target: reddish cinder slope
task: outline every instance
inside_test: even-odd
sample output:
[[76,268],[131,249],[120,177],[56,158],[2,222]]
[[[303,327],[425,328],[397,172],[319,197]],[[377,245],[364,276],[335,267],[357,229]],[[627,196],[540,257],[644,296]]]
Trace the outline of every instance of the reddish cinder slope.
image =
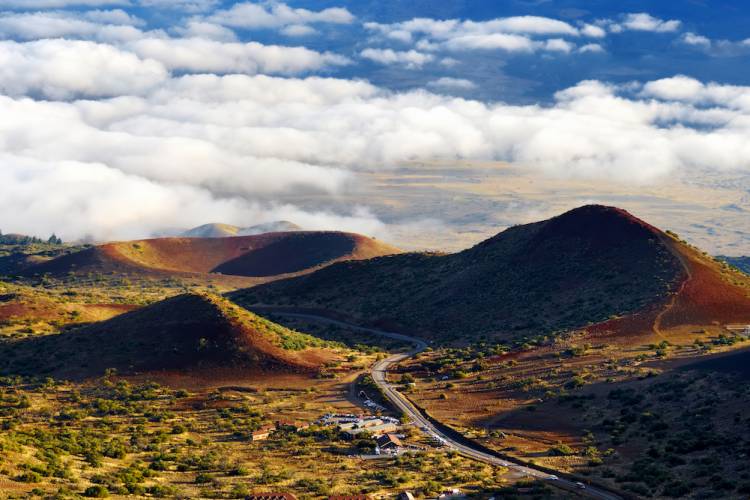
[[750,278],[743,274],[723,264],[670,237],[668,245],[683,264],[685,268],[684,280],[673,299],[666,307],[657,326],[661,328],[669,328],[681,325],[700,325],[738,323],[750,323]]
[[102,375],[106,369],[113,368],[124,374],[163,371],[183,371],[211,373],[220,370],[246,374],[275,371],[288,372],[314,372],[325,359],[318,348],[298,351],[285,350],[281,347],[285,337],[299,335],[236,306],[222,297],[208,294],[184,294],[120,316],[66,333],[36,337],[0,344],[0,374],[42,374],[65,378],[83,378]]
[[340,232],[287,232],[228,238],[166,238],[110,243],[91,248],[29,268],[24,274],[28,275],[49,273],[55,275],[77,272],[169,274],[219,273],[250,277],[264,277],[302,272],[342,260],[368,258],[399,253],[399,249],[360,235]]
[[667,330],[683,326],[725,325],[735,323],[750,324],[750,277],[721,262],[714,259],[667,234],[659,232],[660,239],[680,263],[682,268],[680,278],[669,296],[652,304],[641,311],[624,317],[591,326],[587,330],[592,333],[616,333],[621,335],[640,334],[651,332],[664,336]]

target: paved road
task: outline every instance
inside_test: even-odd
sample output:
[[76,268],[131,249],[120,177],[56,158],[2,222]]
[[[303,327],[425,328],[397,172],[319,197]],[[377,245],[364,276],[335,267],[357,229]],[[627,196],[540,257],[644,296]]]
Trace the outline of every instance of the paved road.
[[376,335],[406,342],[414,345],[414,349],[405,353],[395,354],[379,361],[371,368],[372,378],[392,404],[399,409],[407,416],[424,432],[435,438],[439,438],[449,448],[457,451],[463,455],[488,464],[505,467],[517,473],[521,476],[526,476],[547,482],[551,486],[570,491],[585,497],[606,500],[621,500],[621,496],[590,486],[582,488],[575,482],[555,476],[543,471],[539,470],[488,454],[480,450],[454,440],[435,426],[403,395],[396,390],[387,380],[387,371],[393,365],[414,356],[429,347],[427,343],[417,338],[397,333],[362,327],[316,315],[281,312],[277,314],[332,324],[354,330],[371,333]]

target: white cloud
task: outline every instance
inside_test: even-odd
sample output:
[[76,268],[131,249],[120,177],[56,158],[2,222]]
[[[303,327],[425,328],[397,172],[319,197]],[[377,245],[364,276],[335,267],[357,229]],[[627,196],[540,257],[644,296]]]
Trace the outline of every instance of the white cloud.
[[604,53],[605,49],[599,44],[592,43],[590,44],[586,44],[577,48],[578,52],[583,53]]
[[[88,39],[117,42],[135,39],[144,36],[143,32],[134,26],[139,20],[133,16],[128,17],[129,23],[108,24],[86,19],[86,15],[78,17],[70,13],[60,12],[34,12],[32,13],[6,13],[0,16],[0,37],[5,38],[25,40],[36,40],[50,38],[65,38]],[[89,14],[96,17],[100,10]],[[117,16],[121,21],[125,19],[121,16]],[[111,15],[102,17],[114,17]]]
[[667,100],[680,100],[695,101],[699,100],[704,90],[704,85],[698,80],[683,75],[679,75],[674,77],[648,82],[643,88],[643,94],[649,96]]
[[[299,47],[282,47],[232,41],[232,31],[199,17],[185,23],[180,39],[127,27],[140,35],[108,44],[91,41],[53,40],[0,42],[0,103],[0,227],[45,233],[62,228],[67,239],[91,232],[98,237],[129,237],[176,225],[192,226],[198,217],[246,224],[248,217],[291,218],[307,226],[333,224],[369,232],[382,230],[382,225],[366,211],[338,214],[311,212],[273,200],[308,192],[335,196],[350,189],[359,171],[393,168],[415,159],[454,158],[507,160],[551,175],[647,182],[687,168],[750,169],[750,88],[701,82],[685,76],[620,86],[591,81],[560,91],[549,105],[512,105],[464,99],[420,89],[409,92],[390,92],[365,82],[326,78],[279,78],[254,73],[290,74],[324,69],[349,62],[343,57]],[[462,22],[419,20],[398,28],[411,33],[417,46],[435,50],[492,48],[516,51],[597,52],[602,46],[589,43],[576,47],[569,35],[466,32]],[[446,59],[433,52],[369,48],[360,55],[380,63],[416,67]],[[87,19],[72,28],[52,11],[45,17],[61,24],[25,25],[41,34],[65,27],[81,36],[101,37],[103,26]],[[442,77],[426,85],[428,89],[469,91],[475,83],[462,78]],[[502,29],[531,30],[533,22],[527,19]],[[245,73],[222,76],[190,73]],[[279,30],[296,25],[280,23]]]
[[623,20],[619,23],[612,23],[609,27],[610,31],[617,33],[627,30],[636,31],[657,32],[655,33],[676,32],[681,26],[681,21],[677,20],[664,20],[654,17],[647,13],[631,13],[624,16]]
[[367,48],[360,52],[361,57],[381,64],[388,65],[394,64],[403,65],[409,68],[418,68],[435,59],[431,54],[425,54],[414,50],[404,51],[395,51],[391,49],[383,49]]
[[448,40],[444,43],[444,47],[454,51],[483,49],[488,50],[499,49],[511,52],[533,52],[539,45],[527,37],[519,35],[496,33],[495,34],[477,35],[467,35],[455,37]]
[[473,82],[467,79],[447,77],[442,77],[427,83],[427,86],[433,88],[440,90],[454,90],[464,91],[476,89],[477,85]]
[[76,96],[106,97],[124,94],[143,93],[166,80],[168,76],[166,69],[158,62],[151,60],[144,60],[133,54],[121,51],[109,45],[83,41],[55,40],[41,40],[24,43],[9,41],[0,41],[0,91],[7,95],[39,95],[54,99],[65,99]]
[[604,38],[606,35],[606,30],[599,26],[592,24],[584,24],[580,29],[580,33],[585,36],[593,38]]
[[682,42],[688,45],[697,46],[707,48],[709,48],[712,44],[711,40],[707,37],[690,32],[687,32],[682,35],[680,39]]
[[237,36],[232,30],[220,25],[212,23],[196,20],[189,20],[185,25],[173,29],[177,34],[185,38],[200,38],[219,41],[233,42],[237,40]]
[[574,49],[575,45],[562,37],[578,37],[582,35],[590,37],[602,37],[602,29],[592,25],[585,25],[581,30],[566,22],[550,18],[535,16],[517,16],[486,21],[439,20],[428,18],[415,18],[408,21],[390,24],[370,22],[363,24],[367,30],[385,39],[414,44],[415,48],[422,51],[433,51],[500,50],[511,52],[531,53],[537,51],[546,51],[568,53]]
[[165,10],[170,10],[180,12],[185,12],[194,14],[207,12],[215,8],[220,4],[220,0],[137,0],[138,4],[147,8],[153,8]]
[[[720,109],[726,109],[750,113],[750,87],[718,84],[713,82],[705,83],[693,78],[683,75],[678,75],[673,77],[647,82],[641,90],[641,95],[669,101],[680,101],[698,105],[707,105],[716,106]],[[722,116],[732,116],[732,120],[746,121],[745,116],[738,116],[722,114]]]
[[687,32],[680,37],[679,42],[687,46],[704,52],[709,55],[717,57],[732,57],[746,55],[750,50],[750,38],[741,40],[713,39],[691,32]]
[[36,9],[59,8],[82,6],[83,7],[121,6],[127,6],[131,5],[130,0],[5,0],[1,3],[4,8],[29,10]]
[[482,22],[477,22],[467,21],[463,23],[467,31],[497,32],[531,34],[542,35],[563,35],[578,36],[579,32],[576,28],[566,22],[550,18],[535,16],[517,16]]
[[262,203],[239,197],[220,197],[205,188],[183,184],[164,184],[126,173],[99,163],[68,161],[40,161],[0,152],[0,184],[3,195],[0,199],[0,214],[15,214],[10,219],[0,215],[3,230],[47,235],[56,233],[69,240],[82,239],[106,240],[139,238],[164,231],[168,227],[193,227],[197,221],[221,220],[240,225],[253,224],[277,220],[293,220],[309,229],[330,229],[360,232],[381,237],[387,236],[387,228],[365,208],[355,207],[350,214],[333,213],[328,211],[307,211],[290,204]]
[[328,67],[348,64],[349,60],[342,56],[329,53],[321,53],[302,47],[290,47],[271,45],[265,45],[255,42],[242,43],[222,42],[212,40],[195,38],[191,39],[175,39],[145,38],[128,44],[127,47],[143,58],[157,60],[170,69],[191,72],[264,74],[292,74],[319,70]]
[[546,41],[544,45],[545,49],[549,51],[553,51],[565,53],[569,53],[575,48],[575,44],[573,44],[565,40],[557,38],[559,39],[551,39]]
[[317,34],[317,30],[307,25],[297,24],[293,24],[285,27],[281,29],[281,33],[287,36],[295,37],[308,36],[312,35]]
[[82,17],[91,21],[102,24],[141,26],[146,23],[141,19],[128,13],[121,9],[115,9],[113,10],[91,10],[81,13]]
[[214,12],[206,19],[211,22],[236,28],[252,29],[267,28],[279,28],[292,25],[327,24],[349,24],[354,21],[354,17],[346,8],[328,8],[321,11],[313,11],[305,9],[293,8],[283,3],[262,4],[249,2],[235,3],[231,8]]
[[552,35],[563,35],[576,36],[580,34],[577,28],[565,22],[550,18],[535,16],[518,16],[514,17],[500,18],[487,21],[463,21],[455,19],[445,20],[439,20],[428,18],[415,18],[408,21],[390,24],[382,24],[374,22],[364,23],[365,28],[372,32],[379,33],[388,37],[407,40],[416,35],[428,35],[431,39],[446,40],[461,36],[473,36],[497,34]]

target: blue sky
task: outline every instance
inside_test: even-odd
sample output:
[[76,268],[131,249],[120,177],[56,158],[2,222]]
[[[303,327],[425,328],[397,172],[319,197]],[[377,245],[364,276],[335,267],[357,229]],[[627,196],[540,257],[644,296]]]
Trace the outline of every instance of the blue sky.
[[750,208],[750,189],[743,180],[750,170],[749,8],[738,2],[716,1],[390,1],[304,0],[223,2],[212,0],[4,0],[0,9],[0,227],[7,231],[60,234],[67,239],[133,238],[216,221],[246,226],[286,218],[311,229],[346,229],[388,238],[411,213],[381,215],[386,202],[358,197],[376,175],[398,176],[421,162],[503,162],[523,169],[531,180],[565,179],[621,186],[653,186],[676,179],[732,179],[733,195],[722,203],[742,213]]
[[[556,90],[568,87],[584,79],[601,79],[619,83],[631,80],[651,80],[682,74],[702,80],[712,80],[739,85],[747,83],[750,70],[746,69],[750,48],[718,49],[684,43],[686,33],[692,33],[714,41],[741,42],[749,37],[747,27],[750,23],[750,6],[738,1],[702,1],[698,0],[642,1],[519,0],[498,2],[486,0],[462,1],[331,1],[302,0],[287,3],[291,6],[316,11],[343,6],[356,17],[357,23],[319,27],[318,34],[295,39],[271,29],[237,30],[241,39],[288,45],[298,43],[321,50],[331,50],[356,58],[356,54],[372,44],[371,33],[361,25],[368,22],[389,23],[404,22],[414,18],[453,19],[483,21],[514,16],[539,16],[557,19],[576,25],[582,22],[594,23],[604,19],[621,21],[625,14],[646,13],[658,19],[680,21],[679,29],[665,32],[625,30],[600,41],[605,52],[580,56],[515,53],[499,51],[465,52],[458,59],[460,63],[451,68],[430,64],[404,71],[403,66],[396,68],[359,60],[355,65],[335,69],[331,74],[348,78],[361,77],[388,88],[401,89],[424,85],[438,76],[465,78],[477,83],[477,89],[462,91],[462,95],[513,102],[530,102],[549,99]],[[154,26],[168,27],[176,14],[151,9],[131,8],[132,12],[153,22]],[[408,44],[380,41],[377,46],[401,50],[409,48]],[[228,8],[237,2],[221,2],[215,8]]]

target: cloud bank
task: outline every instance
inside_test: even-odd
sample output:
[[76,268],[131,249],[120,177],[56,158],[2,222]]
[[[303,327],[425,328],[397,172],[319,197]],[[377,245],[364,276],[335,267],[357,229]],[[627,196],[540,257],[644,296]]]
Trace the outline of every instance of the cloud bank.
[[[750,88],[703,81],[683,76],[617,85],[602,81],[584,81],[556,93],[547,104],[518,105],[451,96],[471,96],[478,83],[449,69],[460,65],[460,51],[500,51],[551,56],[603,53],[606,36],[623,31],[677,32],[680,22],[634,13],[596,24],[522,15],[485,21],[414,19],[396,24],[365,24],[370,39],[350,55],[300,46],[265,44],[239,36],[247,31],[272,29],[301,41],[327,29],[358,22],[347,9],[332,7],[317,11],[289,7],[282,3],[243,2],[224,9],[212,0],[161,1],[35,0],[5,4],[0,17],[0,228],[7,231],[61,234],[65,238],[130,238],[215,221],[246,225],[288,218],[308,228],[345,229],[386,237],[389,229],[365,207],[352,207],[346,213],[306,209],[284,200],[328,199],[356,192],[359,172],[395,169],[412,160],[468,159],[512,161],[545,175],[647,183],[689,168],[750,170]],[[432,65],[441,71],[422,82],[423,88],[393,92],[360,79],[325,76],[342,67],[364,63],[417,70]],[[172,25],[154,29],[127,8],[147,6],[171,12],[178,5],[187,13]],[[713,43],[684,35],[684,44],[702,45]],[[71,5],[90,8],[79,11],[58,10]]]

